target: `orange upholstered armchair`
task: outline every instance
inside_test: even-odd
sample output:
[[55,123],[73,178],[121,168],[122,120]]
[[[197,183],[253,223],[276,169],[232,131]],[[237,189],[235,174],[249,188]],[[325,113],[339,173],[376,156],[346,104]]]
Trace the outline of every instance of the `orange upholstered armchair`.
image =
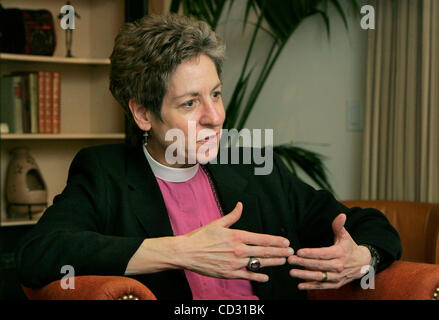
[[[343,203],[348,206],[373,207],[385,213],[400,234],[403,247],[403,259],[417,262],[403,261],[397,261],[375,276],[375,289],[364,290],[359,286],[358,282],[350,283],[337,290],[308,291],[308,299],[315,300],[333,299],[338,300],[350,299],[375,300],[389,300],[396,299],[413,300],[417,299],[428,300],[432,299],[437,300],[439,293],[439,266],[438,262],[439,252],[439,205],[406,202],[384,201],[347,201]],[[40,289],[22,288],[29,299],[99,299],[117,299],[128,300],[143,299],[152,300],[156,299],[153,293],[141,283],[131,278],[111,276],[77,276],[75,280],[75,289],[62,290],[60,281],[55,281]]]
[[[365,300],[432,300],[437,300],[439,293],[439,265],[397,261],[388,268],[375,276],[375,289],[364,290],[357,284],[350,283],[336,290],[308,291],[308,300],[323,300],[327,299],[336,300],[358,299]],[[29,299],[36,300],[137,300],[156,300],[154,294],[143,284],[133,279],[125,277],[103,276],[77,276],[75,280],[75,289],[62,289],[59,279],[40,289],[31,289],[23,287],[25,293]]]
[[406,261],[439,264],[439,203],[427,203],[400,201],[392,201],[381,200],[377,201],[346,201],[342,202],[348,207],[375,208],[383,212],[398,232],[400,236],[403,250],[401,260]]

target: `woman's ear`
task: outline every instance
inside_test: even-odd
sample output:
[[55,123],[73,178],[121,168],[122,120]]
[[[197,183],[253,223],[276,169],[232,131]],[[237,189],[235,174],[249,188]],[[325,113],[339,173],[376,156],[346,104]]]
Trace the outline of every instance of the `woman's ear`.
[[129,108],[133,116],[134,120],[139,128],[144,131],[149,131],[151,128],[151,115],[145,107],[137,102],[135,99],[131,98],[129,101]]

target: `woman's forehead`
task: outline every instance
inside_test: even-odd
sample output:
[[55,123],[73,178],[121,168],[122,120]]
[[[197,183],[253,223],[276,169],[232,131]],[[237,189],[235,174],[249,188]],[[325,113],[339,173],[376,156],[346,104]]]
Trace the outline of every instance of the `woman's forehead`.
[[198,59],[187,60],[181,63],[170,77],[168,81],[168,93],[171,94],[173,99],[178,99],[186,95],[192,95],[203,90],[213,89],[220,82],[215,65],[209,57],[205,56],[202,56]]

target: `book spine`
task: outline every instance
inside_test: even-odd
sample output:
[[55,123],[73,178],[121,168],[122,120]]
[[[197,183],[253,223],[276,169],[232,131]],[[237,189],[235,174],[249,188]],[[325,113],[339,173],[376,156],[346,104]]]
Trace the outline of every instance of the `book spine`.
[[21,76],[13,76],[13,81],[14,103],[14,124],[13,133],[23,133],[23,110],[22,91],[23,89]]
[[45,122],[46,117],[45,112],[46,108],[45,103],[46,105],[46,100],[45,96],[46,92],[45,87],[45,77],[44,72],[38,72],[38,132],[41,133],[46,133],[46,120]]
[[23,107],[23,132],[26,133],[30,133],[31,131],[30,107],[30,80],[29,73],[26,73],[21,75],[22,85],[22,90],[21,94]]
[[32,73],[29,75],[30,93],[30,111],[31,129],[31,133],[37,133],[39,132],[38,127],[38,76],[36,73]]
[[52,99],[52,105],[53,109],[52,116],[52,121],[53,133],[60,133],[60,73],[58,72],[53,72],[53,76],[52,81],[53,79],[52,88],[53,86]]
[[14,104],[14,97],[13,82],[11,77],[6,76],[2,76],[1,79],[0,92],[1,90],[0,101],[0,107],[1,117],[0,122],[3,124],[7,124],[8,128],[8,133],[13,133],[14,127],[14,114],[13,110]]
[[52,115],[53,111],[52,106],[52,77],[51,72],[45,72],[45,88],[46,92],[45,95],[46,99],[45,106],[45,110],[46,133],[52,133]]

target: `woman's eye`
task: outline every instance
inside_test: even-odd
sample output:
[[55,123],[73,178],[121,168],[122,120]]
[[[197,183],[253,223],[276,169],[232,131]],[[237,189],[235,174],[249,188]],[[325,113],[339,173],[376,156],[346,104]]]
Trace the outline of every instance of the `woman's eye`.
[[221,92],[219,91],[217,91],[213,93],[213,97],[215,98],[219,98],[217,97],[221,96]]
[[183,104],[184,107],[188,107],[188,108],[193,106],[194,102],[194,100],[190,100],[184,103]]

